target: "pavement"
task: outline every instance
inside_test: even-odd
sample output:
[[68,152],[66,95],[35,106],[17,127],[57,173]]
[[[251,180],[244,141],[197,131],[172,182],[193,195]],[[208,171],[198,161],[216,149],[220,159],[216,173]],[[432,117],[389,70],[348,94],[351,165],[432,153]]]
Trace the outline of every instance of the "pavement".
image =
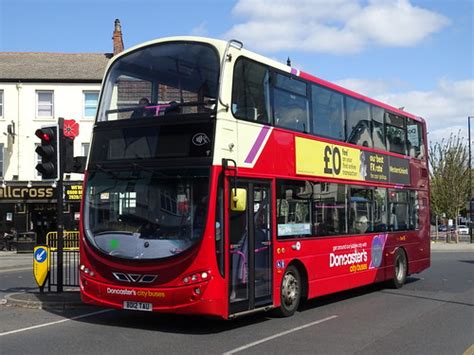
[[[47,288],[42,294],[38,289],[26,292],[19,292],[7,294],[0,301],[0,305],[23,307],[27,308],[52,309],[66,309],[82,307],[91,307],[82,303],[80,297],[79,288],[65,288],[63,293],[51,292],[47,292]],[[0,251],[0,274],[3,273],[32,270],[33,258],[33,253],[24,253],[18,254],[14,251]],[[448,243],[440,242],[431,242],[431,248],[432,252],[474,252],[474,244],[466,243]]]
[[[0,300],[0,305],[13,306],[17,306],[27,308],[52,309],[65,309],[83,307],[90,307],[82,303],[78,287],[65,287],[63,293],[48,292],[46,287],[41,294],[39,287],[27,292],[18,292],[6,294]],[[15,251],[0,251],[0,275],[7,273],[33,270],[33,253],[18,253]]]
[[439,241],[437,242],[432,242],[431,245],[431,251],[434,252],[454,251],[459,252],[474,252],[474,243],[462,242],[458,243],[450,242],[452,243],[447,243],[443,241]]

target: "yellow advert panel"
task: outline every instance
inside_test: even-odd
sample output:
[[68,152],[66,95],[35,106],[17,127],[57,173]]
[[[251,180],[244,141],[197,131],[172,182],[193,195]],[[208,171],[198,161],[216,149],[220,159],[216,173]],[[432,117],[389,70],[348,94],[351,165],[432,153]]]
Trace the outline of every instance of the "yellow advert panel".
[[353,180],[365,180],[365,164],[361,164],[361,150],[307,139],[299,137],[295,137],[296,165],[296,173],[301,174]]
[[295,137],[296,167],[296,174],[335,178],[358,181],[368,181],[406,185],[410,185],[409,159],[405,158],[401,158],[354,148],[299,137]]

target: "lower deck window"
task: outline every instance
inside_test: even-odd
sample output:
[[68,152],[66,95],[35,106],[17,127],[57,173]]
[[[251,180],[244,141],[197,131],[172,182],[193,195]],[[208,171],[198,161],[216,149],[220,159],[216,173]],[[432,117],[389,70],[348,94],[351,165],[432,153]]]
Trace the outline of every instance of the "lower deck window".
[[303,181],[277,180],[277,200],[276,204],[277,215],[278,237],[283,238],[299,236],[327,236],[351,234],[355,235],[360,234],[394,231],[414,230],[419,228],[419,207],[417,191],[398,190],[375,187],[356,186],[332,183]]
[[407,191],[398,191],[389,189],[389,230],[392,231],[407,230],[409,226],[409,222],[408,215],[409,217],[408,208]]
[[312,188],[311,184],[304,181],[283,181],[278,184],[277,191],[277,212],[278,236],[281,237],[307,235],[311,235],[310,212],[310,199],[312,192]]
[[314,183],[313,204],[313,218],[314,234],[319,236],[332,235],[346,234],[347,228],[346,218],[347,214],[345,185],[330,183]]
[[361,234],[373,231],[373,189],[353,187],[350,191],[350,197],[349,204],[350,208],[349,219],[349,233],[354,234]]

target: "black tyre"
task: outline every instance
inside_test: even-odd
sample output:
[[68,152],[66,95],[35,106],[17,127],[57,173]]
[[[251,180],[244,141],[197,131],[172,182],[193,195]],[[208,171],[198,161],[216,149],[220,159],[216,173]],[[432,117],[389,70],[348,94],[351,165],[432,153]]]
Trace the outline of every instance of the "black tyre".
[[276,310],[277,315],[284,317],[288,317],[293,315],[296,311],[300,303],[302,286],[300,273],[296,267],[290,264],[286,270],[282,279],[280,290],[280,300],[281,304],[279,309]]
[[401,249],[397,249],[394,258],[394,273],[393,278],[389,283],[391,287],[396,289],[401,288],[405,284],[407,276],[408,270],[408,265],[406,256],[405,252]]

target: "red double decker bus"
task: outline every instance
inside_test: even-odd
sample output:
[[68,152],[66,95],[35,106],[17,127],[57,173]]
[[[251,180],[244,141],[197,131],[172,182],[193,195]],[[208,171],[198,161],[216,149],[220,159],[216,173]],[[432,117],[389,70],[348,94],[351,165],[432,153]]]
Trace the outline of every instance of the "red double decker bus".
[[173,37],[149,42],[126,51],[112,60],[105,74],[87,168],[82,205],[80,285],[83,302],[112,308],[215,316],[227,319],[251,312],[274,309],[284,316],[293,315],[302,300],[382,281],[401,287],[409,274],[418,273],[430,266],[428,171],[425,122],[420,118],[246,50],[239,41],[223,41],[192,37]]

